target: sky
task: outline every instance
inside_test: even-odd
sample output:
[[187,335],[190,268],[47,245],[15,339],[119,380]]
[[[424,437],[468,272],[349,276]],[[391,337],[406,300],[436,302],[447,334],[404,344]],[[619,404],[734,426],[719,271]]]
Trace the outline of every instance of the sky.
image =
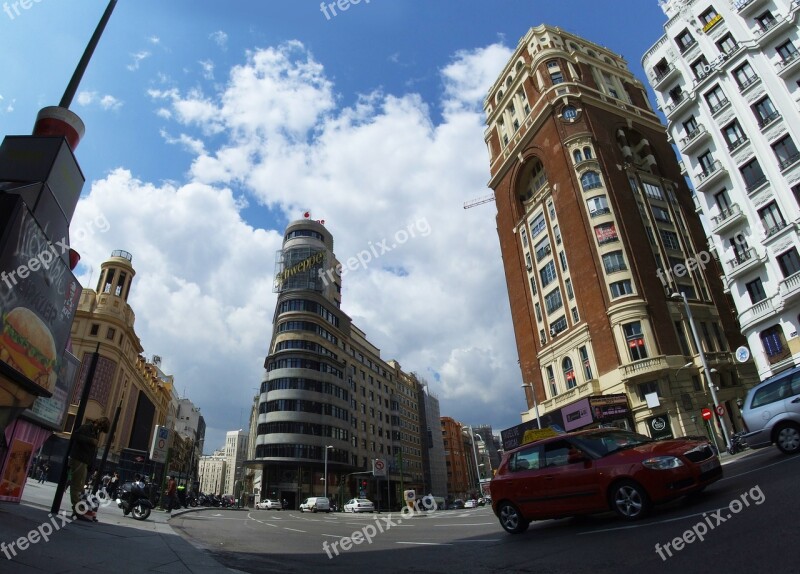
[[[362,0],[334,10],[314,0],[119,0],[70,108],[84,120],[87,132],[75,152],[86,180],[71,226],[71,244],[82,255],[76,274],[85,288],[95,288],[100,266],[116,248],[131,252],[136,273],[129,301],[146,358],[161,356],[163,371],[175,377],[177,391],[200,407],[207,426],[204,452],[223,446],[226,431],[247,428],[252,400],[262,381],[276,298],[273,288],[275,261],[286,225],[309,212],[333,233],[335,253],[341,262],[367,251],[373,260],[349,268],[343,277],[342,308],[387,359],[425,380],[442,413],[468,425],[491,424],[496,432],[519,423],[526,407],[496,229],[494,203],[463,210],[464,202],[491,194],[482,101],[521,38],[532,27],[546,23],[582,36],[625,57],[635,75],[647,85],[640,58],[662,35],[666,18],[655,0],[493,0]],[[0,135],[30,134],[39,108],[57,104],[106,4],[106,0],[0,0]]]

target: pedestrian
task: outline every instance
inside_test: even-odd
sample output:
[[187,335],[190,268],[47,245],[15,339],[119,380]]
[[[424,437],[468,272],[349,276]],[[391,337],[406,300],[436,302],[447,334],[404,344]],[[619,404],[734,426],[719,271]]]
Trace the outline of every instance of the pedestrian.
[[88,466],[95,461],[99,435],[104,432],[108,432],[110,425],[109,418],[102,417],[84,424],[74,431],[73,441],[69,459],[70,485],[70,497],[74,515],[78,520],[89,521],[96,521],[96,517],[87,515],[78,511],[76,507],[81,500],[85,485]]
[[173,476],[168,476],[167,488],[166,495],[167,504],[166,505],[166,512],[171,513],[174,505],[175,507],[175,502],[177,490],[177,484]]
[[40,467],[39,482],[41,484],[43,484],[47,479],[49,471],[49,463],[45,463]]
[[114,499],[116,496],[117,489],[119,485],[119,476],[117,472],[114,472],[109,483],[108,491],[110,498]]

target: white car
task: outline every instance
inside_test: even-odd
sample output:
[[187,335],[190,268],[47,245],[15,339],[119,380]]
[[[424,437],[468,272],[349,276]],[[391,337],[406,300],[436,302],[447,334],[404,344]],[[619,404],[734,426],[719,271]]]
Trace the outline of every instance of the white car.
[[266,499],[266,500],[261,501],[256,505],[258,509],[267,510],[273,509],[280,510],[282,509],[282,503],[277,500]]
[[370,500],[366,499],[350,499],[344,506],[344,512],[351,512],[355,513],[360,512],[374,512],[374,504]]
[[329,498],[319,497],[311,497],[306,499],[300,504],[299,509],[302,512],[310,512],[314,513],[319,512],[324,512],[331,513],[331,508]]
[[479,504],[477,500],[473,499],[469,500],[467,500],[464,504],[464,508],[477,508]]

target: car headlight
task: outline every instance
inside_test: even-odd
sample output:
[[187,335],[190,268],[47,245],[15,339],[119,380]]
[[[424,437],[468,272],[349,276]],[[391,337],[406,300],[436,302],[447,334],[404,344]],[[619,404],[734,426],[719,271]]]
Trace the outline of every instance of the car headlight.
[[649,469],[658,470],[665,470],[677,468],[683,466],[683,462],[679,458],[672,456],[660,456],[656,457],[652,457],[642,461],[643,466]]

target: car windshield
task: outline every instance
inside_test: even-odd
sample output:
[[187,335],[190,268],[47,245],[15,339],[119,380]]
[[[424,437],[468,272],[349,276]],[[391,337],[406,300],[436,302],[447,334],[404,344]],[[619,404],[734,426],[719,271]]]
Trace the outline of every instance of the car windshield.
[[652,442],[652,439],[641,434],[620,430],[609,430],[601,432],[579,436],[572,439],[581,449],[598,458],[606,456],[614,452],[635,447],[642,444]]

